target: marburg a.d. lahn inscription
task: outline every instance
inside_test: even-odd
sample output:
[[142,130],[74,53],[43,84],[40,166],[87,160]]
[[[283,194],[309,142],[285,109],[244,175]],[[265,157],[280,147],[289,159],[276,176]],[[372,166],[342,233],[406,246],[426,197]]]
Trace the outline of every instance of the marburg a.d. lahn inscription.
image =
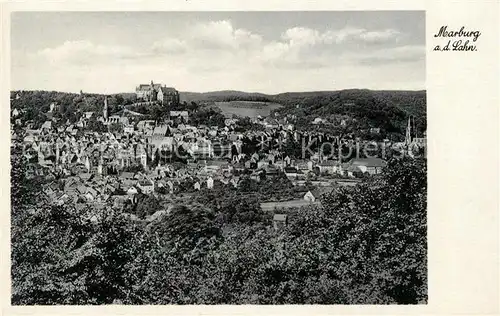
[[466,30],[463,25],[458,31],[454,30],[448,30],[448,26],[441,26],[438,32],[433,36],[436,38],[442,37],[445,38],[455,38],[453,39],[449,39],[445,45],[435,45],[433,51],[477,51],[476,43],[481,34],[481,32],[477,30]]

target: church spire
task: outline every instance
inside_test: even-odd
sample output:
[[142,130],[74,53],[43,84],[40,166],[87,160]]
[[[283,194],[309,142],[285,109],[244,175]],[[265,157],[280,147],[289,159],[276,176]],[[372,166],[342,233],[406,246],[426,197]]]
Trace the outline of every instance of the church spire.
[[103,113],[103,117],[105,121],[108,119],[108,111],[107,96],[105,96],[104,103]]
[[405,140],[405,144],[409,146],[411,143],[411,115],[408,119],[408,124],[407,126]]

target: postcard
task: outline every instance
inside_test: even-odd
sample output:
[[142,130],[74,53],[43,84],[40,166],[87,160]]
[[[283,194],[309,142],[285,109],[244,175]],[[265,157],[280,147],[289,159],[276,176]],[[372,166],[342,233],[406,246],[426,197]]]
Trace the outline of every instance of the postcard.
[[499,312],[498,156],[499,2],[454,1],[398,3],[388,1],[320,2],[187,1],[2,3],[2,121],[4,145],[2,199],[3,285],[4,315],[39,314],[278,314],[494,314]]

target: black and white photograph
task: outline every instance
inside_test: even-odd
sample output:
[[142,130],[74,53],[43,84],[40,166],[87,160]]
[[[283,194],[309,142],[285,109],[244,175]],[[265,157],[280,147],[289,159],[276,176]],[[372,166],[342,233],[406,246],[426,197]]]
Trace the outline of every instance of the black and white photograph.
[[24,11],[10,14],[10,213],[11,305],[428,305],[427,170],[426,21],[426,11]]

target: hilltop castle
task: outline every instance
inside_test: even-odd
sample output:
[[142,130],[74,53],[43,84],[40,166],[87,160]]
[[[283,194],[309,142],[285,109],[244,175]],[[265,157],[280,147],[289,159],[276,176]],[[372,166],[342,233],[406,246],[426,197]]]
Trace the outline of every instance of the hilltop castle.
[[150,84],[140,84],[136,89],[136,95],[138,100],[146,102],[159,102],[164,105],[178,105],[180,101],[179,100],[179,92],[175,88],[171,87],[162,86],[161,84],[154,84],[152,80]]

